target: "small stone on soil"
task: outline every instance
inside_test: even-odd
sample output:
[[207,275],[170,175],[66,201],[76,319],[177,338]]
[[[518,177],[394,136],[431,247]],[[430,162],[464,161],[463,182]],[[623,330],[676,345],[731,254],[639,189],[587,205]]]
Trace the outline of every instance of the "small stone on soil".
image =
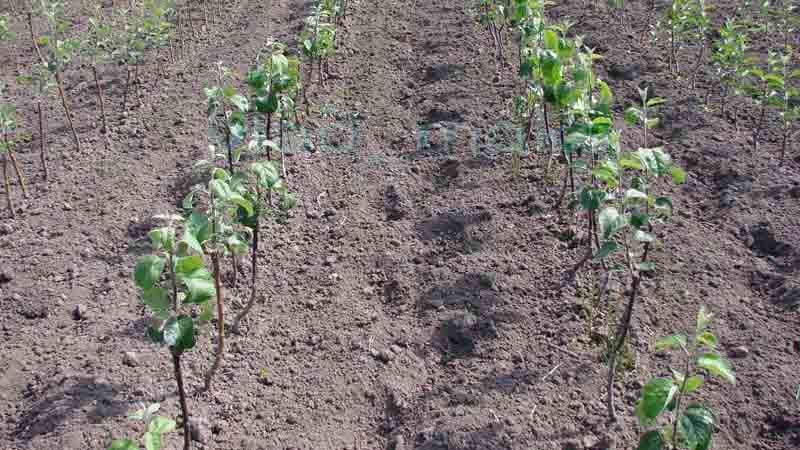
[[123,358],[123,364],[130,367],[136,367],[139,363],[138,355],[134,352],[129,351],[124,353]]
[[406,446],[404,436],[399,434],[393,437],[389,443],[388,450],[405,450]]
[[12,225],[8,224],[0,224],[0,236],[5,235],[9,235],[13,233],[14,229]]
[[72,316],[74,320],[85,320],[89,318],[89,314],[88,309],[85,305],[81,304],[77,304],[74,308],[72,312]]
[[207,444],[210,440],[211,433],[208,421],[202,417],[195,418],[191,418],[189,422],[190,432],[192,440],[199,442],[203,444]]
[[731,356],[735,358],[741,358],[745,357],[749,355],[749,350],[747,347],[743,346],[737,346],[731,350]]

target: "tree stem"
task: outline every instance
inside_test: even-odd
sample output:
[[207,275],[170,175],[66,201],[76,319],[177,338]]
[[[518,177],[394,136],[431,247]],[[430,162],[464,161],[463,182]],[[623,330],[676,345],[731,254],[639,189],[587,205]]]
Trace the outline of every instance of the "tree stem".
[[179,399],[183,420],[184,450],[189,450],[191,447],[191,442],[190,417],[186,397],[183,377],[180,358],[180,354],[174,352],[172,353],[174,369],[174,373],[178,387]]
[[221,366],[224,356],[224,314],[223,293],[220,277],[219,251],[215,249],[211,255],[217,301],[218,325],[218,346],[213,365],[206,374],[204,388],[207,392],[212,390],[212,380],[216,372]]
[[49,172],[47,160],[46,147],[47,149],[46,141],[46,137],[44,129],[44,119],[41,98],[37,102],[38,123],[39,127],[40,139],[40,159],[42,166],[44,174],[44,178],[46,181],[49,177]]

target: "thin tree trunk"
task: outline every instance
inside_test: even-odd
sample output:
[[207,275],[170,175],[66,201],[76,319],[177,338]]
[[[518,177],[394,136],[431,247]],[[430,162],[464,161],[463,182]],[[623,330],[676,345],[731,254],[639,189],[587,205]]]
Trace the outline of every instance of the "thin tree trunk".
[[13,150],[9,147],[7,149],[8,155],[12,162],[19,183],[23,192],[23,197],[27,199],[28,195],[25,179],[22,173],[20,168],[19,163]]
[[214,282],[217,300],[218,340],[218,345],[214,363],[205,376],[204,390],[208,391],[212,391],[212,381],[215,374],[222,364],[224,356],[224,310],[222,286],[220,276],[219,252],[215,249],[211,256],[214,278]]
[[[268,141],[271,139],[271,119],[272,113],[267,113],[265,128],[265,136]],[[267,159],[271,161],[271,149],[268,145],[267,148]]]
[[183,377],[181,365],[180,354],[172,352],[173,357],[174,373],[178,387],[179,399],[183,420],[184,450],[189,450],[191,447],[191,442],[190,417],[186,397]]
[[233,327],[235,333],[240,334],[240,323],[251,310],[255,303],[257,292],[256,288],[257,278],[257,270],[258,266],[257,262],[259,246],[260,224],[261,192],[257,189],[257,206],[255,227],[253,231],[253,243],[251,251],[251,289],[250,298],[244,309],[236,316]]
[[131,71],[130,67],[127,63],[126,66],[126,73],[127,71],[125,88],[123,98],[123,111],[127,111],[127,102],[129,94],[130,89],[131,75]]
[[280,117],[279,136],[279,140],[282,171],[284,179],[288,179],[287,174],[285,159],[284,144],[284,119],[282,114]]
[[76,150],[79,154],[81,151],[80,142],[76,131],[74,126],[70,109],[67,100],[65,92],[63,88],[63,82],[60,70],[56,70],[55,75],[58,89],[67,122],[72,134]]
[[42,166],[44,174],[44,178],[46,181],[49,177],[49,172],[47,160],[46,141],[46,137],[44,129],[44,119],[42,105],[41,100],[37,100],[37,105],[38,121],[40,137],[40,159]]
[[8,174],[7,165],[8,167],[8,159],[6,154],[4,154],[2,164],[4,181],[6,194],[7,206],[11,218],[15,218],[16,215],[12,198],[11,193],[11,186]]
[[102,122],[102,127],[101,132],[104,134],[108,132],[108,127],[107,118],[105,110],[103,94],[99,79],[98,73],[96,65],[92,65],[92,70],[96,87],[96,90],[100,107]]
[[614,403],[614,390],[613,386],[615,377],[617,357],[623,345],[628,333],[637,296],[640,280],[640,276],[634,273],[628,304],[621,320],[618,325],[616,336],[613,346],[610,348],[608,373],[607,380],[607,408],[609,416],[609,420],[613,422],[617,419]]
[[550,136],[547,102],[543,102],[543,113],[544,129],[545,135],[547,139],[549,151],[546,169],[546,173],[549,174],[552,162],[554,151],[554,146],[551,135]]

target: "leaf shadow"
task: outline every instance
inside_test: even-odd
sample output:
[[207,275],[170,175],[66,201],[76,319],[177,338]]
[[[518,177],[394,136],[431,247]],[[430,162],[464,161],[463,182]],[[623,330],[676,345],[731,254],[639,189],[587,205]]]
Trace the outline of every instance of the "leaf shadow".
[[35,437],[49,433],[68,420],[83,411],[90,422],[99,423],[109,417],[120,416],[126,414],[129,408],[129,404],[119,398],[122,387],[116,384],[84,376],[64,378],[59,382],[51,383],[40,393],[28,394],[41,397],[30,408],[21,415],[13,435],[20,439],[29,440]]

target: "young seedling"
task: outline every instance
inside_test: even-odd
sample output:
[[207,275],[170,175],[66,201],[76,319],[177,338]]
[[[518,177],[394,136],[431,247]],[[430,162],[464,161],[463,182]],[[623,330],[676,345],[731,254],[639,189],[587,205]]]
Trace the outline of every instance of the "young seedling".
[[[268,141],[272,139],[271,131],[273,114],[278,113],[279,121],[279,139],[282,164],[285,177],[285,162],[283,157],[284,141],[284,123],[293,115],[296,120],[297,115],[295,99],[300,89],[300,77],[299,60],[296,56],[286,55],[286,46],[278,42],[269,41],[266,47],[267,57],[248,72],[246,81],[253,99],[252,103],[257,113],[264,115],[264,139]],[[271,146],[265,146],[267,153],[267,159],[272,160]]]
[[207,115],[209,123],[209,135],[212,141],[211,149],[215,152],[218,145],[223,145],[226,151],[229,172],[234,173],[234,165],[239,159],[241,155],[241,145],[244,141],[247,133],[245,113],[249,111],[249,101],[246,97],[238,93],[234,85],[236,74],[220,62],[217,65],[217,85],[204,89],[207,100]]
[[[656,196],[650,189],[656,178],[669,175],[676,184],[685,182],[686,174],[661,147],[642,147],[632,152],[623,152],[619,147],[619,134],[615,132],[610,140],[608,159],[598,163],[593,173],[607,188],[616,194],[603,197],[597,219],[601,246],[593,258],[601,260],[620,253],[622,269],[630,280],[630,287],[627,291],[628,300],[622,316],[619,320],[615,334],[609,341],[608,355],[607,404],[609,420],[616,421],[614,402],[614,385],[617,358],[624,345],[629,329],[641,282],[641,272],[654,270],[655,265],[649,258],[650,245],[656,241],[652,223],[672,215],[672,200],[667,196]],[[646,89],[639,93],[643,99],[641,108],[629,109],[625,117],[630,123],[641,125],[646,144],[648,130],[657,123],[649,114],[648,110],[662,101],[656,98],[648,98]],[[611,275],[611,266],[606,269],[607,277]],[[627,171],[634,172],[627,177]]]
[[[684,360],[682,370],[670,369],[673,375],[668,378],[653,378],[644,385],[636,410],[640,425],[644,431],[639,441],[638,450],[684,449],[689,450],[705,450],[710,448],[715,424],[715,413],[708,407],[699,403],[686,404],[689,396],[700,388],[705,382],[700,370],[719,377],[731,384],[735,384],[736,380],[728,362],[716,352],[717,338],[707,327],[712,315],[702,306],[698,313],[695,328],[690,336],[678,334],[665,337],[656,342],[654,351],[679,350]],[[665,418],[663,426],[659,427],[659,418]]]
[[[176,424],[174,420],[164,416],[156,415],[160,407],[160,403],[154,403],[150,405],[142,408],[129,416],[129,419],[144,422],[146,431],[142,438],[146,450],[161,450],[163,447],[163,435],[176,430]],[[107,450],[140,450],[135,440],[127,439],[118,439],[112,442]],[[189,450],[186,446],[184,450]]]
[[[17,122],[16,109],[13,105],[6,103],[0,103],[0,155],[2,155],[2,164],[5,189],[8,210],[11,217],[15,218],[15,212],[11,192],[11,188],[10,177],[8,173],[8,160],[11,160],[24,196],[27,197],[27,190],[24,178],[14,151],[14,146],[16,142]],[[5,87],[0,83],[0,96],[4,94]]]
[[80,152],[81,148],[79,139],[73,123],[72,115],[65,92],[62,73],[72,61],[72,57],[78,43],[73,39],[64,38],[63,35],[70,26],[69,22],[63,19],[63,4],[57,1],[49,0],[40,0],[39,12],[44,16],[47,24],[47,33],[37,37],[33,22],[33,13],[29,12],[27,16],[30,35],[34,49],[42,66],[47,68],[53,75],[55,79],[65,116],[72,135],[76,151]]
[[504,53],[505,41],[503,34],[507,24],[507,9],[509,6],[507,1],[489,0],[479,0],[480,22],[487,27],[492,39],[495,50],[496,68],[498,77],[501,71],[506,64]]
[[18,79],[22,84],[26,84],[32,87],[33,95],[35,99],[38,122],[40,149],[40,160],[42,167],[45,181],[49,178],[49,174],[46,127],[43,103],[49,93],[55,85],[55,80],[52,73],[44,66],[40,63],[36,63],[32,67],[29,73],[19,77]]
[[222,364],[225,350],[225,332],[224,297],[221,282],[221,260],[226,252],[231,253],[244,252],[247,248],[245,232],[241,227],[237,227],[235,222],[241,208],[248,217],[254,214],[253,204],[242,195],[245,190],[242,183],[242,177],[236,174],[232,176],[223,169],[213,168],[211,174],[211,179],[206,187],[196,187],[184,200],[183,205],[184,209],[193,210],[195,201],[199,197],[203,197],[205,209],[201,212],[193,212],[185,229],[184,238],[195,251],[203,252],[211,258],[214,283],[217,299],[218,345],[213,365],[206,374],[204,388],[207,392],[212,390],[213,377]]
[[[184,443],[184,450],[188,450],[191,444],[191,437],[189,433],[189,410],[186,399],[181,361],[181,356],[194,347],[199,326],[211,320],[213,313],[213,308],[210,301],[214,296],[217,288],[205,266],[202,254],[195,245],[194,236],[189,230],[194,230],[195,223],[191,221],[184,226],[184,238],[177,241],[175,224],[184,220],[179,216],[169,216],[167,225],[152,230],[149,234],[153,249],[153,254],[142,257],[136,265],[134,276],[135,283],[142,291],[142,300],[153,315],[147,334],[156,344],[166,344],[170,351],[183,419]],[[201,311],[197,319],[193,319],[187,310],[195,306]],[[166,267],[166,276],[162,275]]]
[[[305,19],[304,28],[300,35],[301,51],[309,59],[309,66],[307,89],[312,82],[314,74],[314,61],[317,61],[318,71],[318,83],[321,87],[324,83],[327,65],[326,60],[335,50],[334,43],[336,31],[336,26],[330,19],[335,12],[326,7],[324,3],[318,1],[312,8],[312,14]],[[306,106],[306,113],[308,116],[309,108],[306,92],[304,89],[304,98]]]
[[[734,19],[728,19],[719,30],[719,39],[714,42],[711,58],[721,85],[721,112],[724,118],[729,94],[733,93],[737,95],[741,93],[741,84],[746,61],[747,41],[747,34],[743,32],[741,24]],[[734,109],[734,122],[738,130],[738,112]]]
[[[245,308],[236,316],[233,327],[234,331],[239,335],[239,327],[241,322],[251,310],[255,304],[257,293],[259,243],[260,239],[260,225],[262,216],[275,214],[279,211],[286,211],[294,206],[295,202],[294,196],[288,192],[287,188],[274,165],[268,161],[253,163],[249,168],[245,182],[247,189],[245,196],[253,206],[252,214],[248,215],[245,208],[238,208],[240,223],[251,230],[252,237],[251,244],[251,287],[250,298]],[[279,196],[277,211],[273,206],[273,194]]]
[[[194,216],[184,227],[184,238],[177,241],[175,224],[182,221],[181,216],[168,216],[166,226],[155,228],[149,234],[154,253],[141,258],[135,267],[134,276],[135,283],[142,291],[142,300],[153,315],[148,330],[149,337],[156,343],[166,345],[171,352],[175,379],[177,383],[183,422],[184,440],[184,450],[189,450],[191,443],[189,425],[190,416],[186,398],[181,362],[182,355],[194,347],[199,326],[211,320],[214,311],[210,301],[218,291],[218,287],[206,268],[201,249],[197,249]],[[200,309],[199,315],[195,320],[189,311],[193,306]]]
[[[666,18],[669,35],[669,67],[674,76],[680,76],[680,68],[678,51],[690,37],[697,30],[696,25],[704,21],[705,14],[704,7],[702,13],[700,4],[705,2],[701,0],[672,0],[670,7],[667,11]],[[701,36],[704,42],[705,36]]]
[[87,59],[92,71],[102,122],[101,133],[105,134],[109,131],[104,101],[103,93],[98,73],[98,66],[105,63],[112,56],[112,34],[113,30],[103,17],[101,8],[97,6],[92,17],[89,18],[89,28],[80,48],[82,53]]

